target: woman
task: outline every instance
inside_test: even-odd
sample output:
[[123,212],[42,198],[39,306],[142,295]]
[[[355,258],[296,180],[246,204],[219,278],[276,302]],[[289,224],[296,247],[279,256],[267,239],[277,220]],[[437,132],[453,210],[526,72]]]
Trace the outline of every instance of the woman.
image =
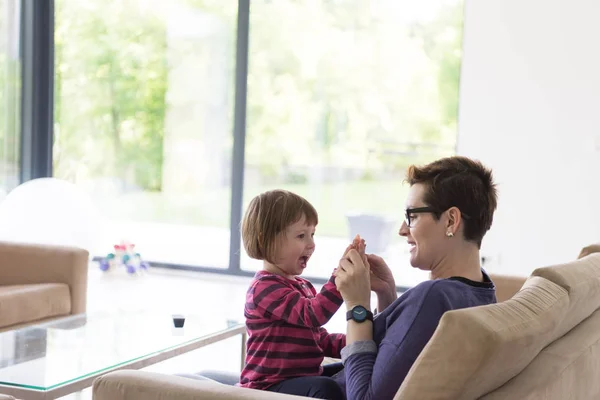
[[[497,202],[496,190],[491,171],[478,162],[464,157],[448,157],[422,167],[409,167],[407,178],[410,188],[406,204],[405,220],[399,231],[400,236],[405,237],[410,247],[410,262],[413,267],[430,271],[431,280],[419,284],[396,299],[395,283],[389,268],[380,257],[368,255],[368,266],[353,249],[340,261],[335,280],[347,307],[347,345],[342,351],[344,369],[333,378],[345,389],[348,400],[381,399],[392,399],[415,361],[433,334],[443,314],[450,310],[496,303],[494,284],[481,268],[479,251],[483,237],[491,226]],[[374,319],[370,311],[370,289],[377,293],[379,313]]]

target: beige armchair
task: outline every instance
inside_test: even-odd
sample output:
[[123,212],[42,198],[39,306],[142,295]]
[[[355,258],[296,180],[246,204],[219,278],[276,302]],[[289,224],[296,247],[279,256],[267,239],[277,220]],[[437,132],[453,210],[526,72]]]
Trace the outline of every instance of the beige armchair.
[[84,313],[86,309],[88,263],[88,251],[79,248],[0,242],[0,311],[0,331],[14,329],[20,326],[31,324],[69,315]]

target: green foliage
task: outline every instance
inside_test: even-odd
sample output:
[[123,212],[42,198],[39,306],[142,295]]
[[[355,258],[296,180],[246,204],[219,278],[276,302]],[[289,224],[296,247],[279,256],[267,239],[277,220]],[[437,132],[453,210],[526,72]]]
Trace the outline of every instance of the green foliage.
[[427,24],[419,23],[412,25],[412,36],[421,38],[424,51],[436,66],[441,115],[443,123],[449,128],[455,130],[458,110],[460,73],[462,54],[463,21],[464,3],[460,2],[446,4],[440,11],[435,19]]
[[[396,0],[362,1],[287,0],[253,1],[251,5],[250,45],[247,114],[246,162],[267,182],[304,182],[311,179],[307,169],[330,168],[358,170],[357,178],[376,181],[386,173],[402,171],[408,163],[424,161],[452,151],[456,136],[462,29],[462,0],[449,3],[431,19],[407,23],[405,12],[418,3],[401,5]],[[230,22],[230,36],[235,37],[236,0],[183,0],[172,2],[153,0],[56,0],[56,34],[55,171],[59,177],[79,182],[104,177],[116,177],[147,191],[160,191],[162,187],[165,120],[168,112],[167,93],[172,65],[167,64],[167,25],[166,11],[170,7],[191,7]],[[433,144],[439,147],[424,147],[423,143]],[[195,127],[189,134],[196,135]]]
[[[427,159],[451,152],[456,139],[456,128],[462,21],[462,1],[444,7],[434,19],[413,24],[398,22],[405,10],[392,1],[304,1],[252,2],[248,106],[247,164],[256,165],[270,164],[275,172],[284,166],[356,168],[375,170],[398,170],[417,160],[419,151],[428,153]],[[418,147],[414,156],[398,150],[389,157],[389,149],[407,143],[432,143],[440,146],[432,152]]]
[[84,1],[57,1],[56,30],[55,167],[56,175],[69,179],[92,179],[98,177],[120,177],[130,184],[136,185],[148,190],[160,190],[162,182],[163,137],[167,86],[166,37],[164,21],[154,13],[142,14],[133,0]]

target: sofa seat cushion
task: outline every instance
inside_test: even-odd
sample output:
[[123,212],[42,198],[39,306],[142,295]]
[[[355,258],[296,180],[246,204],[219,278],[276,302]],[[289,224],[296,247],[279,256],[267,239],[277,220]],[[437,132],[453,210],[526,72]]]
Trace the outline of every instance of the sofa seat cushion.
[[569,331],[600,308],[600,253],[595,253],[578,260],[564,264],[535,269],[531,276],[539,276],[551,281],[562,287],[567,291],[569,298],[569,307],[567,315],[562,325],[561,330],[563,334]]
[[43,284],[14,285],[4,286],[0,286],[0,327],[5,327],[34,321],[42,319],[70,314],[71,308],[71,300],[69,287],[67,284],[51,283]]
[[501,303],[446,312],[443,316],[434,334],[418,358],[395,396],[394,400],[423,399],[475,399],[497,388],[521,372],[539,353],[546,346],[557,338],[557,330],[566,314],[569,304],[566,290],[552,282],[540,277],[528,278],[521,290],[512,298]]
[[93,384],[93,392],[92,396],[94,400],[242,400],[305,400],[308,398],[272,392],[264,390],[258,390],[220,384],[210,380],[201,380],[167,375],[145,371],[122,370],[108,373],[97,378]]

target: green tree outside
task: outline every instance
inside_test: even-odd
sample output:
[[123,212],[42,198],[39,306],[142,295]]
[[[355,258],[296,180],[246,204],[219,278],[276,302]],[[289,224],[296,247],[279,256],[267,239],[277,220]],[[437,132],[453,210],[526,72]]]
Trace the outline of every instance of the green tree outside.
[[[456,136],[462,31],[462,0],[444,5],[433,19],[400,25],[393,1],[256,0],[251,3],[250,47],[247,115],[246,170],[260,179],[247,181],[245,197],[280,184],[307,196],[330,197],[319,205],[325,233],[340,234],[346,221],[336,208],[337,198],[353,199],[346,206],[397,215],[399,206],[372,195],[384,190],[401,200],[403,171],[407,164],[427,161],[453,152]],[[55,176],[80,183],[115,177],[126,186],[138,189],[106,200],[103,207],[110,216],[117,218],[228,227],[230,187],[206,188],[202,193],[170,195],[163,192],[163,169],[165,149],[165,121],[168,115],[169,65],[166,15],[171,2],[126,0],[89,1],[56,0],[56,25]],[[172,3],[221,18],[235,36],[236,1],[191,0]],[[308,172],[312,169],[349,171],[338,180],[313,181]],[[233,70],[223,72],[233,83]]]

